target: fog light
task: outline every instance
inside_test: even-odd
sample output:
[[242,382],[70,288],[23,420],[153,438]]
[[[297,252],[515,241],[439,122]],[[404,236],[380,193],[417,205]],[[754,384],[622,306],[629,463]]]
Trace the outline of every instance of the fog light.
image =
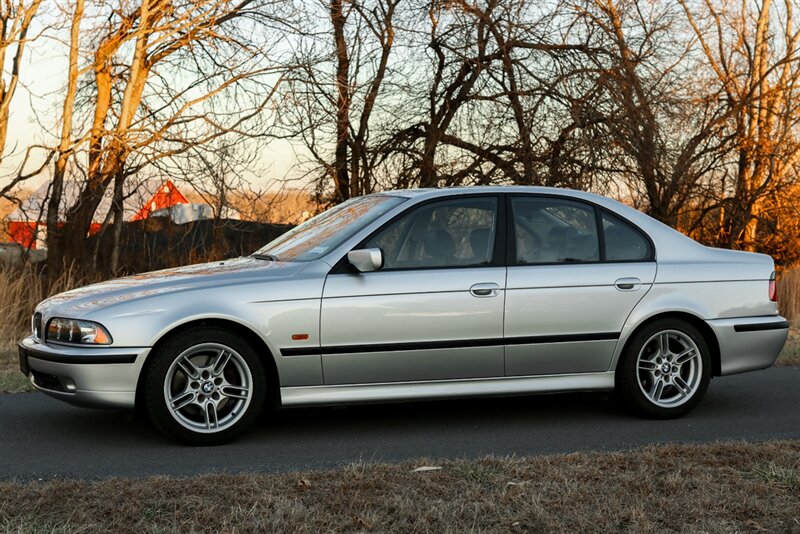
[[60,377],[60,381],[65,391],[69,392],[73,392],[77,391],[77,387],[73,379],[66,377]]

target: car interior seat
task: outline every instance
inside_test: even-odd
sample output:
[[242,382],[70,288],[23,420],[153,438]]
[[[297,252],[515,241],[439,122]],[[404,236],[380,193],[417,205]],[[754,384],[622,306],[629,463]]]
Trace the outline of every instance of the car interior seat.
[[479,228],[471,231],[469,237],[470,245],[472,250],[472,254],[475,259],[480,262],[486,262],[491,261],[491,252],[489,249],[491,233],[489,228]]
[[583,261],[594,261],[599,260],[597,241],[596,236],[591,234],[573,236],[568,242],[565,252],[565,259]]
[[443,265],[448,265],[454,263],[456,249],[454,241],[451,235],[446,230],[430,230],[423,233],[423,249],[425,254],[431,258],[422,262]]
[[555,226],[549,230],[547,237],[547,247],[543,252],[542,257],[543,261],[555,262],[556,261],[563,261],[567,256],[566,251],[569,240],[578,235],[578,231],[570,226]]

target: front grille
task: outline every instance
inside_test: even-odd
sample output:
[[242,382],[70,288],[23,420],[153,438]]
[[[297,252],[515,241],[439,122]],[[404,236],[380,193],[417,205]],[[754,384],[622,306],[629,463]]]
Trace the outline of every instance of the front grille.
[[32,328],[33,332],[33,335],[36,340],[42,340],[42,314],[38,312],[33,315],[33,324]]

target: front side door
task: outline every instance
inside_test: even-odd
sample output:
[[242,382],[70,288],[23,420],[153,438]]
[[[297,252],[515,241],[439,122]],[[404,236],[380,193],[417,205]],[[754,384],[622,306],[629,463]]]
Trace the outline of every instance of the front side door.
[[505,277],[504,204],[499,196],[467,196],[437,200],[413,207],[365,241],[359,248],[381,248],[385,266],[376,272],[357,273],[350,269],[334,269],[325,282],[321,314],[321,336],[324,381],[328,384],[376,383],[493,377],[504,376],[503,325]]
[[570,199],[544,196],[514,196],[510,198],[509,248],[505,327],[506,347],[506,376],[602,372],[608,369],[622,328],[628,315],[652,285],[656,270],[652,245],[646,236],[626,221],[596,206]]

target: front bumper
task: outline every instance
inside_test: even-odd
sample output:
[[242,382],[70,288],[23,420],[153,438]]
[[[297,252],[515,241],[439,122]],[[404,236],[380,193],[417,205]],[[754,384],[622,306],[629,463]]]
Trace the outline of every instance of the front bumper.
[[774,364],[783,348],[787,338],[789,323],[782,317],[778,315],[711,320],[707,322],[714,332],[718,341],[720,349],[721,376],[768,368]]
[[81,406],[121,409],[134,408],[137,384],[141,370],[150,348],[74,347],[37,342],[32,336],[19,343],[20,370],[30,378],[32,384],[36,389],[61,400]]

